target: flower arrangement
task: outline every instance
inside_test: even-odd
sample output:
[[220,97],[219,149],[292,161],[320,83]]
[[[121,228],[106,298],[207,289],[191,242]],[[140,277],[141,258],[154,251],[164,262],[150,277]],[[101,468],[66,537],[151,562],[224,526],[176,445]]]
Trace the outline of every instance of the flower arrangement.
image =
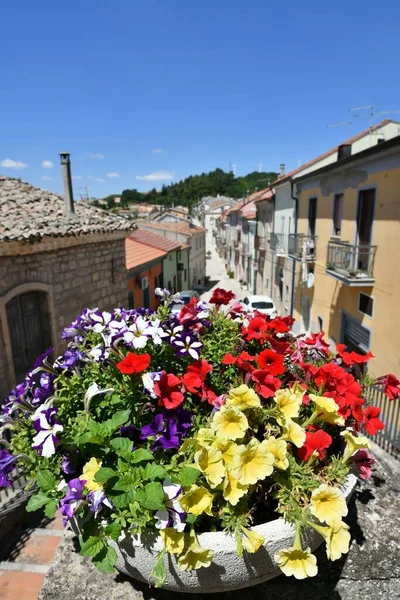
[[0,486],[10,485],[12,471],[18,464],[38,489],[27,505],[29,511],[43,508],[49,518],[59,509],[66,524],[79,518],[81,554],[90,557],[101,572],[112,572],[117,556],[113,545],[125,536],[157,531],[164,543],[152,575],[159,586],[166,578],[165,554],[174,555],[181,571],[210,566],[214,552],[199,545],[198,532],[224,530],[236,538],[238,555],[257,552],[264,540],[251,526],[282,516],[295,527],[294,546],[280,550],[274,558],[283,572],[299,579],[317,574],[316,558],[308,548],[303,548],[301,534],[308,525],[323,535],[329,559],[335,560],[348,551],[350,536],[344,520],[348,510],[341,489],[351,468],[357,468],[364,479],[370,475],[373,461],[365,433],[374,434],[383,428],[378,407],[368,406],[365,389],[379,380],[392,400],[400,396],[400,383],[393,374],[376,380],[361,371],[371,355],[361,356],[338,345],[332,353],[322,334],[295,335],[291,332],[292,318],[243,313],[233,294],[217,288],[209,303],[193,299],[175,316],[169,306],[180,298],[157,288],[160,301],[158,311],[115,309],[112,313],[86,309],[63,333],[67,350],[53,362],[51,349],[38,358],[28,376],[3,403],[1,422],[3,436],[0,454]]

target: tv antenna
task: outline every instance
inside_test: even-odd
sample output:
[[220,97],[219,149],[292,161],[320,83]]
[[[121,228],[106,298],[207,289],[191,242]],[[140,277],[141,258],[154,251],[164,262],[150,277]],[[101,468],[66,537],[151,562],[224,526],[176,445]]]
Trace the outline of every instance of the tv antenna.
[[262,166],[263,166],[261,162],[260,162],[258,166],[258,172],[261,173],[262,171]]
[[88,201],[89,199],[89,197],[88,186],[86,185],[82,187],[76,187],[75,190],[85,190],[85,193],[79,193],[80,199],[82,201]]
[[330,124],[327,125],[327,128],[333,128],[340,127],[349,126],[349,132],[350,136],[351,134],[352,121],[348,121],[346,122],[342,122],[338,123]]

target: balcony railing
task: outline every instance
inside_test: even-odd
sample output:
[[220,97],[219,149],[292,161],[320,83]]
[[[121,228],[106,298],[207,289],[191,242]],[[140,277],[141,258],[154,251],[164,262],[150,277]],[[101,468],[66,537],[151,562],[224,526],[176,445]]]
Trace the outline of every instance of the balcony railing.
[[317,237],[303,234],[289,234],[288,238],[288,254],[294,258],[298,260],[303,260],[307,262],[312,262],[316,260],[316,249]]
[[374,263],[377,246],[365,245],[351,245],[350,243],[341,241],[330,241],[328,244],[327,259],[327,272],[346,284],[356,286],[370,285],[374,283],[374,277],[373,273],[374,267]]
[[287,256],[288,252],[288,236],[285,234],[281,234],[271,233],[270,242],[270,248],[273,253],[279,256]]
[[250,256],[250,247],[248,243],[243,243],[242,246],[242,255],[246,257]]

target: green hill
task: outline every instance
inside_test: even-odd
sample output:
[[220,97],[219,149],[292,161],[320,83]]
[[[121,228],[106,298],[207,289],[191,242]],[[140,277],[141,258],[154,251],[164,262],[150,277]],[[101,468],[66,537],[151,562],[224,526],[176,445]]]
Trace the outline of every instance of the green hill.
[[[172,204],[186,206],[190,209],[204,196],[214,196],[218,194],[239,199],[249,193],[268,187],[278,176],[276,172],[252,172],[243,177],[235,177],[232,172],[226,172],[218,168],[211,172],[190,176],[183,180],[169,185],[163,185],[161,190],[153,189],[146,193],[142,193],[135,189],[127,189],[122,192],[120,206],[126,206],[130,204],[144,202],[171,206]],[[114,198],[118,194],[105,197],[108,209],[115,208]]]

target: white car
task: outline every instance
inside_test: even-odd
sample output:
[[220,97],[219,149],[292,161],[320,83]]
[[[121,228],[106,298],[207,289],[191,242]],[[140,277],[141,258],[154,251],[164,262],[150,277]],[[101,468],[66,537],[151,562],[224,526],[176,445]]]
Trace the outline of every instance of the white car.
[[271,297],[262,295],[249,295],[244,298],[241,302],[243,309],[248,311],[252,311],[256,310],[273,318],[277,316],[277,311],[273,301]]

